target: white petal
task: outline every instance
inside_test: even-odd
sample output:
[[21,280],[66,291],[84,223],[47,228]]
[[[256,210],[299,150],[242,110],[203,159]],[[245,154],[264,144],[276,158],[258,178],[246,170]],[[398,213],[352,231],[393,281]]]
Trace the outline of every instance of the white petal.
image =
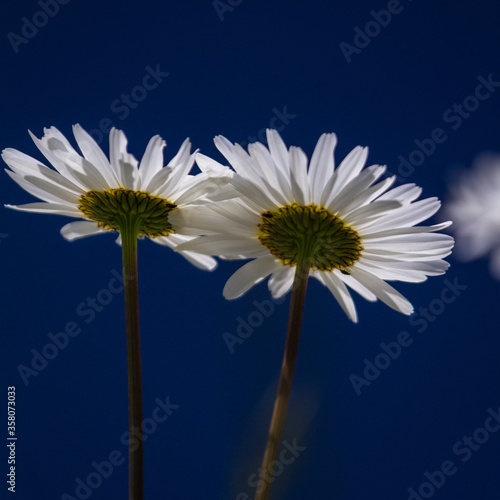
[[398,249],[392,250],[373,248],[365,248],[362,255],[372,258],[384,258],[391,259],[395,261],[420,261],[418,262],[431,261],[445,257],[450,254],[450,251],[442,251],[441,249],[437,251],[429,251],[417,253],[405,252]]
[[327,286],[344,311],[351,320],[356,323],[358,320],[355,306],[351,296],[344,283],[332,272],[320,272],[313,275],[326,286]]
[[73,185],[64,181],[61,175],[54,172],[54,176],[50,175],[49,172],[44,172],[47,177],[43,178],[33,175],[25,175],[24,180],[29,183],[55,195],[62,200],[77,205],[81,195],[82,194],[74,191]]
[[249,262],[235,272],[229,279],[224,287],[223,294],[226,299],[235,299],[242,295],[252,287],[261,281],[273,272],[279,268],[282,264],[271,255],[269,255]]
[[97,222],[89,221],[76,221],[63,226],[60,231],[62,236],[69,241],[73,241],[81,238],[98,234],[105,232],[104,230],[97,226]]
[[165,142],[158,134],[150,139],[140,163],[139,168],[139,172],[141,180],[141,185],[137,187],[140,189],[148,185],[153,176],[163,168],[163,150],[167,144]]
[[386,168],[385,166],[372,165],[360,173],[358,177],[354,179],[332,200],[327,200],[327,207],[334,213],[339,212],[339,214],[347,214],[353,210],[365,205],[377,198],[380,193],[384,192],[395,179],[395,177],[387,179],[379,183],[374,186],[370,187],[384,172]]
[[368,154],[368,148],[363,148],[358,146],[349,153],[341,163],[324,187],[320,200],[320,204],[324,206],[329,204],[347,184],[359,174],[365,165]]
[[358,281],[350,275],[342,274],[344,273],[340,273],[336,275],[346,284],[360,295],[365,299],[371,302],[375,302],[377,299],[377,297]]
[[[61,161],[55,154],[55,150],[48,149],[47,145],[56,145],[59,143],[56,141],[52,141],[48,142],[45,137],[41,140],[36,137],[29,131],[30,136],[34,142],[37,147],[47,159],[56,170],[69,179],[71,179],[72,175],[64,163],[64,161]],[[74,154],[77,154],[75,150]],[[65,138],[63,139],[67,142]],[[78,181],[79,185],[81,183]]]
[[401,206],[399,201],[378,201],[373,202],[368,205],[364,206],[353,211],[344,217],[345,222],[356,227],[373,223],[374,220],[378,219],[389,212],[396,210]]
[[241,200],[231,200],[225,203],[213,203],[206,206],[208,208],[237,223],[238,225],[245,226],[252,230],[256,230],[260,220],[260,214],[250,209],[239,201]]
[[232,171],[227,167],[214,160],[209,157],[198,152],[195,157],[196,163],[202,172],[207,173],[218,173],[220,174],[225,173],[229,170],[230,173]]
[[359,281],[363,285],[380,299],[384,303],[395,310],[407,315],[410,315],[413,311],[413,307],[410,302],[392,287],[384,281],[373,274],[358,268],[354,267],[350,268],[351,276]]
[[408,204],[414,201],[419,197],[422,192],[422,188],[419,187],[412,183],[409,183],[395,187],[380,197],[380,199],[385,200],[396,200],[400,201],[405,204]]
[[78,155],[77,151],[73,147],[62,133],[55,127],[44,128],[44,135],[41,140],[42,144],[50,151],[57,151],[64,152],[68,153],[72,155]]
[[389,230],[379,231],[377,226],[362,230],[358,231],[361,236],[363,236],[364,240],[369,240],[372,238],[376,238],[409,234],[411,234],[440,231],[450,226],[452,223],[451,221],[447,221],[442,223],[430,226],[425,226],[405,227],[393,229]]
[[20,205],[5,205],[5,207],[19,211],[38,213],[42,213],[60,215],[68,216],[73,217],[82,217],[82,213],[76,208],[67,205],[55,203],[46,202],[36,202],[28,204]]
[[248,146],[249,151],[254,163],[260,167],[259,174],[262,178],[263,187],[270,196],[280,205],[285,205],[291,203],[294,199],[290,185],[290,180],[285,178],[281,171],[277,169],[269,152],[261,143],[253,143]]
[[189,250],[208,255],[247,255],[247,258],[252,257],[251,253],[260,253],[264,250],[262,244],[256,239],[243,238],[237,235],[223,235],[218,234],[214,235],[208,235],[199,237],[182,244],[179,250]]
[[189,262],[196,267],[202,270],[212,271],[216,269],[218,265],[217,261],[213,257],[199,254],[194,252],[186,251],[180,251],[179,254],[185,258]]
[[[107,190],[110,186],[106,179],[96,167],[82,157],[78,156],[70,157],[69,156],[65,158],[65,162],[70,172],[72,172],[73,177],[77,179],[85,186],[89,189],[101,191]],[[114,180],[112,186],[116,186]]]
[[319,139],[311,158],[308,174],[311,188],[312,200],[315,202],[319,202],[324,186],[333,174],[334,170],[334,151],[337,144],[337,136],[332,133],[330,134],[323,134]]
[[256,185],[236,174],[231,180],[231,184],[235,187],[237,191],[247,199],[252,201],[257,211],[261,212],[276,209],[278,206],[275,200],[268,195]]
[[380,268],[400,271],[404,275],[407,271],[416,273],[414,275],[433,276],[441,275],[449,268],[450,264],[440,259],[429,261],[399,261],[370,258],[364,256],[358,263],[365,263],[370,266],[375,266]]
[[[440,206],[440,201],[436,198],[429,198],[404,206],[403,206],[389,214],[377,222],[377,228],[379,231],[415,225],[427,219],[436,213]],[[382,196],[379,201],[383,198]]]
[[228,179],[224,177],[206,177],[206,174],[198,174],[196,177],[196,183],[177,197],[175,193],[172,193],[172,200],[178,205],[184,205],[192,203],[204,197],[208,193],[226,184]]
[[227,184],[210,193],[206,197],[207,199],[214,202],[225,201],[238,198],[240,197],[240,193],[230,184]]
[[199,235],[215,233],[220,233],[237,234],[241,237],[255,237],[258,231],[257,224],[251,226],[234,221],[212,209],[212,207],[198,206],[189,206],[180,208],[171,212],[169,216],[169,220],[178,234],[194,235]]
[[30,132],[32,138],[39,149],[57,170],[63,175],[85,189],[107,189],[108,183],[96,166],[83,157],[75,150],[64,136],[54,126],[49,129],[44,129],[45,133],[41,140],[36,139]]
[[296,267],[286,266],[282,266],[272,274],[268,282],[268,286],[273,298],[277,299],[282,297],[289,292],[292,287],[294,279]]
[[[7,148],[2,151],[2,158],[10,168],[20,174],[26,174],[37,175],[43,170],[47,169],[50,170],[47,166],[35,159],[15,149]],[[62,176],[59,172],[54,171],[55,174]]]
[[135,190],[138,178],[138,163],[134,156],[127,152],[127,146],[128,142],[124,132],[113,127],[110,132],[109,137],[109,144],[110,164],[121,184],[125,188]]
[[405,228],[400,228],[397,233],[395,230],[391,236],[383,233],[375,233],[364,238],[364,242],[377,243],[407,243],[424,242],[429,241],[434,242],[441,241],[439,242],[453,243],[453,238],[449,235],[441,233],[431,232],[405,232]]
[[31,175],[50,182],[57,185],[78,196],[82,194],[85,190],[81,190],[80,183],[76,184],[72,178],[69,179],[64,175],[55,170],[47,167],[37,160],[14,149],[7,149],[2,152],[2,157],[6,163],[10,166],[13,171],[24,177]]
[[307,175],[307,158],[304,152],[299,147],[290,147],[290,180],[293,194],[296,201],[300,204],[309,204],[311,199],[308,176]]
[[[283,204],[287,204],[293,202],[293,196],[290,183],[290,177],[287,171],[285,172],[277,166],[269,150],[265,146],[260,143],[256,143],[249,145],[249,149],[262,166],[262,169],[266,172],[269,185],[275,187],[276,194],[272,193],[279,202],[281,198]],[[281,192],[282,198],[278,197]]]
[[270,129],[266,129],[267,140],[268,144],[270,153],[277,167],[286,175],[288,174],[289,170],[289,154],[285,144],[280,135],[276,130]]
[[226,158],[239,175],[248,180],[255,182],[259,180],[259,177],[256,173],[260,166],[252,164],[250,157],[239,144],[232,144],[228,139],[223,136],[215,136],[214,141],[217,148]]
[[[355,198],[353,197],[352,201],[342,208],[341,212],[344,214],[347,214],[354,210],[359,208],[363,206],[367,206],[379,197],[383,193],[393,184],[397,177],[393,176],[382,181],[372,186],[364,188],[364,191],[357,195]],[[385,167],[381,167],[383,172],[385,169]]]
[[143,190],[154,195],[158,195],[163,191],[170,192],[168,189],[169,178],[173,173],[175,169],[172,167],[166,166],[156,173],[151,179],[147,185],[143,185]]
[[108,159],[92,136],[88,133],[78,124],[73,126],[73,132],[78,145],[84,156],[102,175],[105,179],[109,187],[113,188],[117,188],[119,184],[119,180],[112,169]]
[[419,283],[427,280],[427,277],[425,273],[419,272],[413,269],[404,270],[394,269],[386,265],[381,265],[379,262],[371,261],[367,259],[361,259],[356,262],[356,268],[367,272],[383,280],[408,282],[415,283]]
[[72,202],[68,200],[70,193],[66,192],[62,189],[49,183],[45,183],[33,176],[28,176],[28,179],[16,173],[6,169],[6,173],[20,186],[25,190],[34,196],[44,201],[57,203],[74,205],[74,197]]
[[190,150],[191,152],[191,143],[189,138],[186,138],[181,145],[176,155],[168,162],[168,166],[173,167],[177,167],[185,165],[189,160],[191,155]]
[[156,184],[155,187],[156,190],[171,193],[173,193],[177,190],[182,189],[183,184],[186,182],[186,179],[194,164],[196,153],[190,154],[191,146],[189,139],[186,139],[181,146],[179,151],[173,159],[169,162],[168,167],[171,168],[171,173],[166,182],[160,189]]
[[[203,270],[213,271],[217,266],[217,261],[212,257],[189,251],[178,251],[178,253],[196,267]],[[180,240],[179,235],[173,234],[169,236],[152,238],[151,241],[161,245],[166,246],[172,249],[176,249],[183,241],[190,241],[185,239]]]

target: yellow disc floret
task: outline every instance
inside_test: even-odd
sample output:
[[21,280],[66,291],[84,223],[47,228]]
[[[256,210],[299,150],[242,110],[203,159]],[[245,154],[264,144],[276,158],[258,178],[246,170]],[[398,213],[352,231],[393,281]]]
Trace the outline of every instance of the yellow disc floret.
[[96,222],[102,229],[119,231],[126,219],[133,218],[137,221],[138,236],[156,237],[165,236],[174,232],[173,228],[168,219],[169,212],[176,209],[176,205],[163,198],[144,192],[131,190],[123,188],[119,188],[102,191],[89,191],[80,197],[78,207],[85,217]]
[[360,256],[363,249],[358,233],[346,224],[338,217],[327,210],[314,204],[308,205],[299,205],[294,203],[262,214],[259,229],[258,238],[262,244],[266,246],[272,254],[278,258],[285,264],[291,266],[296,265],[299,253],[302,249],[307,248],[307,256],[312,270],[329,271],[336,269],[348,274],[348,269]]

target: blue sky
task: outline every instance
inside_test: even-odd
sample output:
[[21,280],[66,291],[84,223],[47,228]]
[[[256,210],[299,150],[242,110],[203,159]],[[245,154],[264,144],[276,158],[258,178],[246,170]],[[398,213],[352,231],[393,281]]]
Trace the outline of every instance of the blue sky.
[[[164,158],[171,159],[186,136],[204,153],[222,161],[211,140],[218,133],[243,144],[262,138],[266,127],[278,128],[287,144],[301,146],[309,156],[322,132],[338,133],[337,160],[357,145],[370,146],[369,163],[387,164],[400,183],[413,182],[424,188],[424,196],[446,197],[446,185],[456,170],[469,167],[481,152],[500,152],[499,10],[493,2],[422,2],[409,0],[296,3],[231,0],[177,3],[57,0],[10,2],[1,17],[3,75],[1,144],[42,159],[26,131],[42,136],[44,127],[55,126],[71,138],[71,124],[81,123],[107,151],[107,134],[111,125],[126,131],[130,151],[140,159],[151,136],[159,134],[168,141]],[[290,412],[284,437],[294,458],[276,478],[272,499],[336,498],[341,499],[498,498],[500,437],[495,421],[500,421],[498,316],[495,311],[500,285],[489,276],[486,260],[463,265],[451,256],[449,273],[422,284],[395,284],[416,308],[411,318],[356,297],[360,321],[352,325],[328,291],[315,281],[309,287]],[[127,436],[127,390],[123,301],[119,283],[121,253],[111,234],[68,243],[58,233],[68,218],[13,212],[2,207],[0,250],[2,257],[2,391],[6,402],[8,386],[17,387],[16,498],[125,498],[127,493]],[[253,482],[264,445],[283,349],[288,302],[272,303],[264,283],[231,303],[222,297],[223,284],[241,263],[222,262],[214,273],[201,272],[164,247],[140,240],[139,257],[145,426],[146,497],[198,498],[243,500],[253,497]],[[35,201],[4,174],[0,187],[2,203],[19,204]],[[247,337],[229,348],[224,333]],[[22,376],[20,365],[37,372]],[[8,472],[6,450],[1,470]]]

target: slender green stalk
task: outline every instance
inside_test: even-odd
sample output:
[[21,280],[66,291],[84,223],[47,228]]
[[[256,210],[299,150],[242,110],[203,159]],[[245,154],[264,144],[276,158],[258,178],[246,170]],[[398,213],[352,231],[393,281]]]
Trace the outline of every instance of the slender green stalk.
[[262,463],[259,482],[254,500],[268,500],[273,473],[272,465],[276,458],[280,448],[292,384],[298,351],[299,341],[309,270],[309,258],[305,256],[298,258],[292,290],[287,333],[279,383],[272,416],[266,448]]
[[[137,258],[137,230],[135,217],[127,217],[121,225],[124,288],[126,324],[129,407],[129,429],[130,435],[134,435],[136,429],[141,429],[143,419],[142,406],[142,387],[140,341],[138,285]],[[129,500],[143,500],[143,440],[130,440],[129,451]]]

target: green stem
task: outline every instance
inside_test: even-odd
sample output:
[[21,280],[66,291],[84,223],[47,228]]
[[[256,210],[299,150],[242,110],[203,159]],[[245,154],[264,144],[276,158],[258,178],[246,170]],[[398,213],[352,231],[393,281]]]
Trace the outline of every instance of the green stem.
[[299,258],[296,268],[292,291],[286,340],[280,378],[272,416],[266,448],[262,463],[259,483],[254,500],[268,500],[273,473],[272,466],[279,452],[284,427],[298,351],[299,341],[309,270],[309,261],[307,257]]
[[[138,289],[137,254],[137,235],[136,218],[128,217],[121,225],[122,250],[123,262],[123,273],[125,304],[127,353],[129,408],[129,430],[130,436],[135,435],[136,430],[141,430],[143,418],[142,409],[142,387],[141,366]],[[129,500],[143,500],[143,440],[130,440],[129,451]]]

